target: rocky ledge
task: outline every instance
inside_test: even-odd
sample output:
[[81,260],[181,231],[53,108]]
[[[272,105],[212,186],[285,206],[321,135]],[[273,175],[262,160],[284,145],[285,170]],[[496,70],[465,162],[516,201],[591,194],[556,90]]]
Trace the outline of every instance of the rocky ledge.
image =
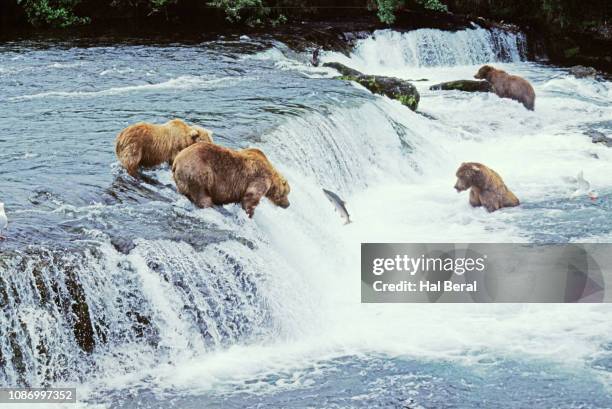
[[341,73],[340,79],[351,81],[355,81],[369,90],[373,93],[386,96],[392,99],[397,100],[412,110],[416,112],[420,98],[420,96],[415,86],[408,81],[392,77],[373,75],[366,75],[358,71],[339,63],[332,62],[323,64],[323,66],[335,69]]
[[468,92],[492,92],[492,87],[490,83],[486,81],[461,80],[446,82],[430,86],[429,90],[456,90]]

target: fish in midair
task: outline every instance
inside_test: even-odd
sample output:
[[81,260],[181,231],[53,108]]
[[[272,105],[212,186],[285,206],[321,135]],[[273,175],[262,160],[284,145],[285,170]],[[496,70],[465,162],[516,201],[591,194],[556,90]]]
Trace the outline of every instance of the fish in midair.
[[351,223],[350,216],[345,206],[347,204],[336,194],[326,189],[322,189],[324,193],[327,198],[333,205],[336,211],[340,212],[341,218],[346,222],[343,224],[347,224]]
[[595,201],[598,197],[597,193],[591,189],[591,185],[588,181],[584,179],[583,171],[580,171],[575,180],[576,185],[577,189],[570,195],[571,200],[572,199],[587,195],[592,201]]
[[5,238],[2,234],[5,229],[7,228],[8,224],[8,219],[5,213],[4,207],[4,203],[0,202],[0,240],[4,240]]

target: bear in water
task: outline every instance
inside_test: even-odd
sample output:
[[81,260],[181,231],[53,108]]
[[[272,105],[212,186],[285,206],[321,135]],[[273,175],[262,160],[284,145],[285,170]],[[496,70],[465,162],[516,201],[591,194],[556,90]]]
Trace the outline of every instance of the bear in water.
[[485,65],[480,68],[474,77],[477,79],[484,79],[492,85],[493,90],[500,98],[509,98],[517,101],[521,103],[529,110],[534,110],[535,104],[535,91],[529,82],[522,77],[511,75],[502,70],[497,69],[489,65]]
[[160,125],[141,122],[130,126],[121,131],[116,138],[115,147],[117,156],[122,165],[132,177],[136,177],[139,167],[153,167],[168,161],[170,165],[179,152],[197,142],[205,142],[212,143],[212,132],[199,126],[191,126],[179,119],[174,119]]
[[520,204],[519,200],[507,187],[500,176],[493,170],[482,164],[474,162],[462,163],[456,173],[457,181],[454,187],[458,193],[471,188],[469,202],[473,207],[484,206],[490,213],[503,207],[514,207]]
[[289,183],[273,166],[262,151],[252,148],[238,151],[212,144],[201,143],[193,145],[179,153],[174,162],[172,172],[179,192],[185,195],[197,206],[203,208],[232,203],[240,203],[250,218],[253,217],[255,209],[262,197],[267,197],[272,203],[286,209],[289,205],[288,195],[290,191]]

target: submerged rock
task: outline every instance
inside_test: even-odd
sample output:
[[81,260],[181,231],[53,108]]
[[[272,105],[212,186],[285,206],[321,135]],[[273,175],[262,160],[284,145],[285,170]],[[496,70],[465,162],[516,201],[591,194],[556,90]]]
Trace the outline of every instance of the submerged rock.
[[136,245],[132,239],[116,236],[110,238],[111,243],[116,250],[124,255],[128,255],[136,246]]
[[358,71],[339,63],[332,62],[323,64],[323,66],[336,69],[342,74],[341,79],[350,81],[354,81],[376,94],[384,95],[388,97],[399,101],[404,105],[414,111],[417,109],[420,97],[416,87],[409,82],[398,78],[374,75],[365,75]]
[[585,132],[585,135],[589,136],[592,140],[593,143],[598,143],[603,144],[609,147],[612,147],[612,138],[607,137],[604,133],[594,130],[590,130]]
[[580,78],[595,77],[598,75],[598,71],[594,68],[581,65],[577,65],[570,67],[569,72],[577,78]]
[[433,90],[457,90],[467,92],[492,92],[492,85],[487,81],[461,80],[457,80],[433,85],[428,89]]

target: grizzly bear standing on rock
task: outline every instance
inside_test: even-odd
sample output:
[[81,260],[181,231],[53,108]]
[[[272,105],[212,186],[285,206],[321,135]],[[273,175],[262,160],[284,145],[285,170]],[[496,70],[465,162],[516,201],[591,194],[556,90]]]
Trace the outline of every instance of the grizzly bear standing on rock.
[[198,126],[190,126],[180,119],[174,119],[164,124],[159,125],[141,122],[126,128],[117,136],[115,147],[117,155],[122,165],[132,177],[137,177],[138,167],[153,167],[168,161],[170,165],[179,152],[197,142],[205,142],[212,143],[212,132]]
[[469,202],[473,207],[484,206],[490,213],[503,207],[511,207],[518,206],[520,203],[517,197],[507,188],[502,179],[495,171],[482,164],[473,162],[462,163],[456,173],[458,179],[454,187],[459,192],[466,190],[471,188]]
[[494,92],[501,98],[509,98],[517,101],[521,103],[529,110],[534,110],[535,102],[535,91],[529,82],[523,78],[518,76],[510,75],[503,70],[499,70],[489,65],[482,66],[474,77],[477,79],[483,79],[491,84]]
[[176,157],[173,167],[173,175],[179,192],[185,195],[197,206],[203,208],[232,203],[241,203],[242,207],[251,219],[261,198],[265,196],[276,205],[286,209],[289,205],[288,197],[290,187],[287,181],[272,165],[262,151],[253,148],[236,151],[223,147],[211,144],[196,144],[184,150]]

